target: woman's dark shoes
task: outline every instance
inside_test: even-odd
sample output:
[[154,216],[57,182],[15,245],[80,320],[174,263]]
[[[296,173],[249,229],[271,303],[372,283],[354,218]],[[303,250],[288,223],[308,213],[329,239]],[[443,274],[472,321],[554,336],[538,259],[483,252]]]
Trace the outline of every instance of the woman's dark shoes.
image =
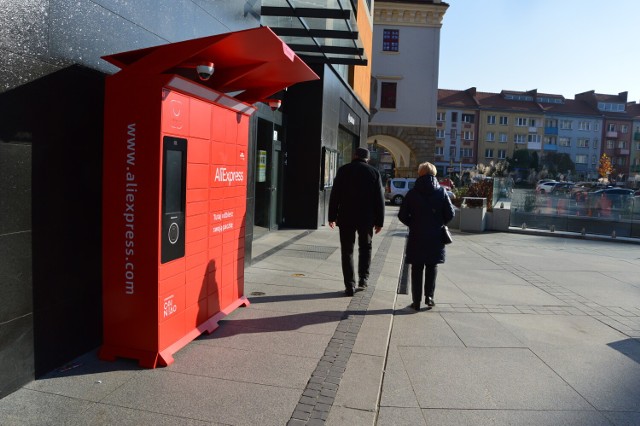
[[435,305],[435,303],[433,297],[427,297],[426,301],[425,301],[428,307],[434,307]]
[[413,302],[412,304],[411,302],[410,308],[411,308],[416,311],[419,311],[420,309],[420,303]]

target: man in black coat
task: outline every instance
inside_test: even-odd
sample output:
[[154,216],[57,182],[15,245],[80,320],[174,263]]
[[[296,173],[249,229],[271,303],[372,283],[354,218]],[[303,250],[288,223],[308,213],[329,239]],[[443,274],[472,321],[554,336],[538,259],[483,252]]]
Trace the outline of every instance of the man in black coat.
[[381,176],[378,170],[368,164],[369,152],[366,148],[357,148],[353,160],[338,169],[330,196],[328,218],[329,226],[333,229],[337,224],[340,234],[342,270],[346,289],[344,295],[353,296],[355,288],[354,262],[353,257],[356,233],[358,237],[358,286],[362,289],[367,288],[371,261],[373,232],[379,233],[383,226],[385,204]]

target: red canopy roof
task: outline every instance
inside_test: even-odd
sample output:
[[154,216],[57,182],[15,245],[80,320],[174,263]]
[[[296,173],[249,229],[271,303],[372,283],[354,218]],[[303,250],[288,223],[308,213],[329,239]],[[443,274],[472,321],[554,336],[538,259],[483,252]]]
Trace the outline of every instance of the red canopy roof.
[[[320,79],[269,27],[260,27],[247,30],[223,34],[104,56],[103,59],[122,69],[119,74],[139,75],[162,74],[176,74],[222,93],[232,94],[236,99],[250,104],[266,100],[272,95],[298,82]],[[213,61],[216,70],[208,81],[199,80],[195,67]]]

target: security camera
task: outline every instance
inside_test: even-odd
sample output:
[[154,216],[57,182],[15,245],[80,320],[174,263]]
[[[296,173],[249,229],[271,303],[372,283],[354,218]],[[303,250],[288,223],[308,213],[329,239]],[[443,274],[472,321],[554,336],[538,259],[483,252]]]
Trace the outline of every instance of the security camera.
[[210,62],[203,64],[199,65],[198,64],[196,68],[198,76],[200,80],[205,81],[209,80],[212,75],[214,72],[214,64],[211,62]]
[[277,99],[270,99],[268,102],[268,104],[272,111],[275,111],[280,108],[282,101]]

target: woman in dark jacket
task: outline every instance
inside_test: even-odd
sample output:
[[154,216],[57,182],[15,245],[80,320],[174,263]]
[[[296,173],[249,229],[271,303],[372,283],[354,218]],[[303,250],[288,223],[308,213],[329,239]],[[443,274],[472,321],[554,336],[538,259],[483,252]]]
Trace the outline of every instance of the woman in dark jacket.
[[424,286],[425,302],[429,308],[435,306],[434,295],[437,273],[437,264],[444,263],[445,259],[445,248],[441,235],[441,227],[451,221],[455,214],[454,208],[445,190],[439,184],[436,178],[437,170],[433,164],[427,162],[419,165],[418,172],[419,176],[414,186],[407,194],[400,208],[398,215],[401,222],[409,227],[409,233],[406,251],[406,262],[411,265],[412,309],[419,310],[422,296],[423,278],[424,273]]

